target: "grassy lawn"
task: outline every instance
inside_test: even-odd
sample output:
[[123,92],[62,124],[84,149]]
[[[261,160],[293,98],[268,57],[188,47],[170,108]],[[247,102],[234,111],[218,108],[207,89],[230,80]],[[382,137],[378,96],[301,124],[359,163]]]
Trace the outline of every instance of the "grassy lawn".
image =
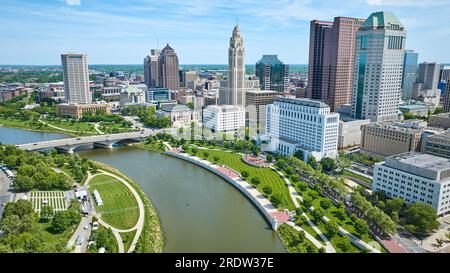
[[[38,225],[38,227],[39,231],[35,234],[43,239],[46,243],[46,245],[50,246],[63,247],[65,248],[67,243],[75,230],[76,226],[78,226],[78,224],[73,227],[71,227],[67,228],[64,232],[60,233],[58,233],[54,232],[51,226],[51,221],[40,221]],[[71,249],[67,249],[67,252],[71,251]]]
[[133,146],[151,151],[162,153],[165,152],[166,148],[166,146],[161,142],[155,142],[147,144],[148,143],[141,142],[139,143],[133,144]]
[[[287,186],[284,181],[277,172],[269,168],[259,168],[251,166],[243,162],[240,155],[230,152],[223,151],[207,150],[209,154],[207,160],[214,162],[214,156],[218,156],[220,158],[217,164],[223,164],[231,168],[240,173],[245,170],[250,174],[246,181],[250,181],[254,177],[258,177],[261,179],[261,183],[256,187],[261,193],[263,188],[266,184],[272,188],[272,194],[277,194],[281,197],[281,201],[280,208],[287,208],[294,211],[295,207],[290,197],[289,192]],[[197,156],[204,158],[204,153],[206,150],[199,149]]]
[[128,232],[124,233],[120,233],[120,235],[124,244],[124,251],[127,252],[130,247],[133,240],[135,236],[136,232],[136,230],[135,230]]
[[160,223],[156,209],[153,206],[150,200],[140,187],[136,182],[123,175],[120,171],[112,167],[102,163],[96,161],[96,165],[101,169],[103,169],[121,177],[127,181],[138,193],[140,197],[144,204],[145,211],[144,226],[140,237],[137,244],[134,252],[139,253],[161,253],[164,244],[164,240]]
[[96,135],[98,134],[96,130],[94,125],[89,123],[75,121],[59,120],[44,120],[44,122],[62,129],[70,130],[79,132],[83,134],[90,135]]
[[367,178],[367,177],[362,176],[355,173],[350,172],[346,170],[343,171],[343,176],[348,177],[352,177],[367,183],[370,184],[372,183],[372,180]]
[[121,229],[128,229],[134,227],[139,217],[139,211],[137,201],[127,187],[122,183],[116,179],[110,176],[102,174],[99,174],[92,178],[89,184],[89,189],[91,193],[95,190],[98,191],[103,201],[103,206],[96,206],[97,212],[101,213],[101,219],[116,228]]

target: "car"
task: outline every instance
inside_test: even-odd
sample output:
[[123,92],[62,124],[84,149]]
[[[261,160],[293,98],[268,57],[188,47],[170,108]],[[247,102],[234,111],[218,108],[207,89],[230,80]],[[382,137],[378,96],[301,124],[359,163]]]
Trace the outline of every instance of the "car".
[[81,138],[76,138],[76,140],[81,140]]
[[83,236],[82,235],[78,235],[77,239],[76,240],[76,244],[78,245],[82,245],[82,244],[84,240]]
[[83,229],[86,230],[90,229],[89,228],[89,224],[86,224]]

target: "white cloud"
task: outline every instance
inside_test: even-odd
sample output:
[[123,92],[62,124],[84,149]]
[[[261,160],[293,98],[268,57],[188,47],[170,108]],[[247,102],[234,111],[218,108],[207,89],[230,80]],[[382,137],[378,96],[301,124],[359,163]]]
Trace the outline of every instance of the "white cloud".
[[81,5],[81,0],[66,0],[67,5],[72,6],[77,6]]
[[420,0],[366,0],[366,1],[368,5],[379,6],[387,6],[408,7],[426,7],[437,6],[446,4],[450,4],[448,0],[432,0],[428,1]]

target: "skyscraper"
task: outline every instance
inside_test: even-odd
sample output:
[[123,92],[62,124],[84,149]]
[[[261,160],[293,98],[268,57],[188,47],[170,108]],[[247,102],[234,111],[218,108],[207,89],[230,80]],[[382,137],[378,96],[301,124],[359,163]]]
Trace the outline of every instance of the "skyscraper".
[[159,87],[166,88],[173,90],[177,90],[180,88],[179,67],[179,63],[177,55],[174,50],[167,44],[165,48],[161,52],[159,59]]
[[311,21],[310,46],[310,60],[307,93],[307,97],[326,101],[329,105],[332,112],[341,106],[351,102],[352,86],[354,62],[356,31],[364,24],[364,19],[351,18],[347,17],[335,17],[333,22]]
[[228,53],[228,79],[226,88],[221,88],[219,95],[220,104],[225,105],[232,105],[240,107],[244,110],[245,104],[245,76],[244,57],[245,51],[243,42],[243,38],[241,35],[239,26],[235,26],[232,35],[230,39]]
[[90,92],[89,81],[89,73],[87,61],[87,54],[67,53],[69,54],[61,54],[61,59],[63,74],[65,97],[65,101],[68,103],[87,104],[92,102],[92,96]]
[[327,29],[331,29],[333,24],[332,22],[313,20],[310,24],[310,33],[309,52],[308,75],[308,83],[306,92],[308,98],[321,100],[323,97],[322,85],[323,79],[324,51],[325,51],[325,33]]
[[335,17],[332,28],[325,30],[325,43],[323,80],[322,99],[326,101],[330,107],[331,111],[334,111],[342,105],[351,103],[353,75],[355,51],[355,44],[357,30],[361,27],[365,20],[361,19],[345,17]]
[[151,55],[147,56],[144,60],[144,81],[148,88],[152,88],[159,87],[159,62],[160,50],[156,49],[152,49],[151,51]]
[[405,51],[404,60],[404,66],[403,70],[402,83],[403,97],[407,99],[412,99],[413,95],[413,85],[416,80],[417,76],[417,72],[418,54],[412,50],[407,50]]
[[436,90],[439,82],[440,66],[437,62],[430,63],[424,62],[419,64],[417,79],[413,86],[413,99],[420,97],[422,92],[428,90]]
[[263,55],[262,59],[257,62],[255,66],[255,75],[259,78],[261,89],[266,90],[271,90],[280,92],[284,92],[288,91],[289,71],[289,66],[281,62],[277,57],[277,55]]
[[370,15],[357,33],[356,40],[356,48],[353,81],[352,114],[355,118],[362,119],[369,119],[372,121],[388,121],[398,119],[399,106],[401,94],[401,84],[402,80],[406,31],[403,25],[393,13],[389,12],[375,12]]
[[450,112],[450,80],[449,80],[446,85],[446,89],[444,98],[443,107],[443,112],[446,113]]

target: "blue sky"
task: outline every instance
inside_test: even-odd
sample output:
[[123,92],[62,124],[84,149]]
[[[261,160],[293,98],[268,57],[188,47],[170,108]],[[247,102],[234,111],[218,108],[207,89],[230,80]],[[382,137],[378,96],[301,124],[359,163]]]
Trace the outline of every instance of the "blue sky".
[[60,64],[59,54],[65,52],[79,52],[88,53],[90,64],[126,64],[141,63],[143,58],[155,46],[158,37],[160,49],[168,42],[177,52],[181,63],[188,64],[209,64],[226,63],[228,42],[233,27],[238,18],[246,49],[246,63],[254,63],[264,54],[278,54],[280,59],[286,63],[297,64],[308,63],[309,21],[313,19],[330,20],[336,16],[346,16],[367,18],[371,12],[384,10],[394,12],[407,29],[407,48],[418,51],[420,61],[435,61],[450,64],[450,29],[449,24],[450,0],[330,0],[324,1],[314,0],[186,0],[182,1],[126,0],[0,0],[0,64]]

